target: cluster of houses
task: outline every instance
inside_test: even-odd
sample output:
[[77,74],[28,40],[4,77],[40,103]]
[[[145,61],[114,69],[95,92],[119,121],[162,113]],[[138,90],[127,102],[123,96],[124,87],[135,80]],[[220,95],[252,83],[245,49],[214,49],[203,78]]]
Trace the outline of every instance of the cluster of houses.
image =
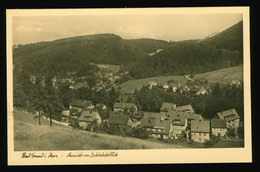
[[[197,80],[191,79],[189,75],[187,75],[183,76],[187,79],[187,81],[191,83],[190,85],[184,84],[185,85],[180,85],[182,84],[173,82],[171,83],[158,83],[153,81],[149,81],[147,84],[147,86],[150,90],[151,89],[154,87],[158,87],[162,89],[164,91],[171,91],[174,93],[185,94],[189,94],[204,95],[212,92],[211,86],[209,84],[208,85],[206,80],[202,79]],[[230,84],[230,86],[240,87],[241,86],[241,82],[238,80],[232,80]],[[202,83],[195,83],[196,81],[201,82],[203,82]]]
[[162,83],[164,84],[153,82],[155,81],[150,81],[147,83],[147,87],[150,89],[152,89],[154,87],[158,87],[162,89],[163,91],[167,91],[171,90],[173,93],[177,93],[177,92],[181,94],[193,94],[202,95],[210,93],[211,91],[210,87],[205,88],[204,86],[198,85],[186,86],[188,85],[183,85],[176,83]]
[[128,115],[129,113],[134,114],[138,112],[137,106],[133,103],[115,102],[113,111],[107,119],[102,120],[97,110],[95,110],[97,106],[105,111],[106,109],[105,105],[99,104],[94,106],[89,101],[80,101],[75,101],[71,103],[70,109],[74,109],[80,112],[79,123],[80,128],[85,129],[91,123],[101,124],[102,122],[106,122],[110,125],[118,126],[120,130],[128,127],[135,128],[141,128],[147,131],[150,137],[156,138],[169,139],[176,139],[182,136],[189,140],[197,142],[204,142],[210,139],[210,135],[218,136],[222,138],[226,138],[228,134],[228,128],[233,129],[235,132],[239,126],[239,122],[240,118],[238,114],[235,109],[228,110],[217,113],[214,119],[208,120],[203,119],[201,115],[195,113],[191,105],[177,106],[173,103],[164,102],[161,107],[159,112],[142,112],[143,116],[139,118],[132,115]]

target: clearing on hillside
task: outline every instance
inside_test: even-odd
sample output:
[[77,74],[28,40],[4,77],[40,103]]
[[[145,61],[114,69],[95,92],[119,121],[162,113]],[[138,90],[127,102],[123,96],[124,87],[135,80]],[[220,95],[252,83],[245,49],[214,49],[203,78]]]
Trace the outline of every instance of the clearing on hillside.
[[[237,67],[232,67],[218,70],[204,73],[198,74],[195,75],[194,79],[200,79],[202,78],[208,80],[210,84],[211,83],[229,84],[233,80],[237,80],[242,81],[243,79],[243,66],[235,66]],[[125,82],[120,85],[121,89],[121,91],[120,89],[121,94],[128,93],[133,93],[135,89],[140,89],[150,81],[157,82],[155,83],[161,84],[165,83],[169,80],[174,80],[176,84],[177,83],[184,85],[187,83],[187,79],[183,76],[163,76],[159,77],[154,77],[142,79],[130,80]]]

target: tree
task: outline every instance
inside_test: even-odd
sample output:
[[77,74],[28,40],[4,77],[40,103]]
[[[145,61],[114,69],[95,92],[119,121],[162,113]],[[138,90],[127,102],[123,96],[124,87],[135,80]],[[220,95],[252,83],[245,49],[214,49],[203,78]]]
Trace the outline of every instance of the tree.
[[68,87],[70,87],[70,84],[68,83],[61,83],[60,85],[59,83],[58,93],[61,101],[64,107],[67,108],[69,107],[69,104],[72,100],[74,96],[73,97],[73,93],[72,90]]
[[112,87],[110,92],[109,93],[109,98],[108,105],[112,110],[114,105],[114,104],[118,96],[118,95],[115,90],[114,87]]
[[38,118],[38,122],[40,126],[41,125],[41,121],[40,121],[42,114],[43,111],[46,104],[45,105],[46,101],[44,99],[45,90],[44,90],[40,80],[39,76],[37,76],[33,87],[32,88],[32,92],[30,104],[32,109],[35,111],[36,111],[37,116],[34,117],[35,119]]
[[219,83],[217,83],[213,86],[212,90],[212,94],[215,96],[220,96],[221,94],[221,88]]
[[52,117],[53,113],[60,113],[62,111],[63,107],[60,101],[57,90],[53,87],[52,80],[50,79],[54,78],[50,76],[50,75],[45,78],[45,87],[44,101],[47,103],[44,103],[44,111],[49,114],[48,115],[50,119],[50,126],[52,126]]

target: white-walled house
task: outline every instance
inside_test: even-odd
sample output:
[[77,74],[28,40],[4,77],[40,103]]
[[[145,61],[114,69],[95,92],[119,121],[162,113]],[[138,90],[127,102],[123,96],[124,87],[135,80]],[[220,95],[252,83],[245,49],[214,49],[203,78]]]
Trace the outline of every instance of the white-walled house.
[[220,112],[217,113],[217,118],[221,119],[226,121],[226,127],[231,129],[235,129],[235,133],[236,131],[239,126],[240,117],[239,116],[235,109],[231,109],[229,110],[228,110]]
[[141,128],[145,129],[149,134],[149,136],[153,138],[157,138],[168,139],[171,127],[171,121],[169,120],[164,120],[163,118],[163,114],[159,113],[151,112],[145,112],[142,121],[141,119],[140,128]]
[[226,121],[225,120],[217,119],[211,119],[211,131],[212,135],[218,136],[221,137],[225,137],[227,133]]
[[99,112],[88,110],[83,110],[79,119],[79,127],[83,129],[86,129],[89,124],[93,122],[97,124],[100,124],[101,122],[101,118],[98,113]]
[[181,113],[179,112],[178,112],[176,110],[176,114],[173,114],[175,115],[169,117],[171,122],[171,127],[170,131],[169,135],[170,133],[170,138],[178,138],[183,132],[184,134],[187,127],[187,118],[183,115],[177,113]]
[[191,123],[191,131],[190,129],[191,136],[191,140],[195,141],[196,142],[204,142],[208,140],[210,140],[210,122],[205,120],[204,121],[200,120],[192,120]]

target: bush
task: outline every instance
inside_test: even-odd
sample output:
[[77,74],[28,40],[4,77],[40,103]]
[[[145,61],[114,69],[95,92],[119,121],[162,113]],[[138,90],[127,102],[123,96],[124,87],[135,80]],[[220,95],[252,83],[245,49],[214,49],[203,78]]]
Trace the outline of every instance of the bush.
[[238,129],[239,138],[242,139],[244,139],[244,127],[243,126],[239,126]]
[[207,140],[204,144],[207,146],[211,146],[219,142],[220,140],[221,139],[217,136],[213,135],[212,134],[210,140]]
[[79,121],[78,120],[74,118],[70,118],[69,121],[69,126],[73,127],[74,128],[79,128]]
[[235,132],[234,129],[228,128],[227,133],[228,136],[234,137],[235,136]]
[[129,136],[139,138],[145,139],[149,137],[149,133],[145,130],[140,128],[133,128],[132,131]]
[[62,120],[62,115],[60,114],[52,114],[52,118],[55,120],[60,121]]

